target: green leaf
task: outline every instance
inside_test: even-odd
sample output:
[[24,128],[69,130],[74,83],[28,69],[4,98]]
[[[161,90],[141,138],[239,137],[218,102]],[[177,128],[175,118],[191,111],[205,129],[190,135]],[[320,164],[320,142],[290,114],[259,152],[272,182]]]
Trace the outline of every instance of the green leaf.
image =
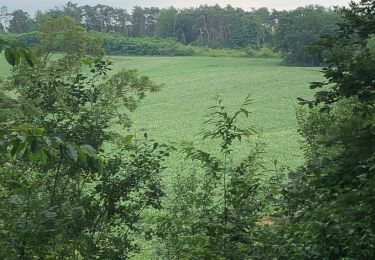
[[20,64],[21,56],[22,55],[18,49],[13,49],[13,53],[15,57],[15,66],[18,66]]
[[86,163],[87,161],[87,157],[85,153],[80,149],[77,150],[79,161],[80,159],[80,162]]
[[34,153],[35,152],[31,153],[30,152],[29,157],[30,161],[34,163],[35,162],[36,162],[41,159],[41,155],[40,152],[36,152]]
[[45,152],[42,148],[39,152],[40,156],[40,160],[45,164],[46,164],[48,160],[48,156],[46,152],[46,150]]
[[21,146],[21,141],[18,139],[17,139],[13,141],[13,146],[11,151],[11,155],[12,157],[18,152],[19,148],[20,144]]
[[126,144],[130,144],[134,136],[132,135],[128,135],[123,138],[123,142]]
[[83,145],[82,148],[83,152],[84,152],[89,156],[93,158],[95,158],[97,154],[97,151],[90,145]]
[[5,50],[5,57],[7,61],[10,65],[15,66],[16,62],[16,58],[15,54],[14,54],[12,49],[8,48],[6,49]]
[[35,154],[38,152],[39,148],[39,144],[37,139],[35,137],[31,142],[31,151],[34,155]]
[[34,67],[34,63],[32,57],[32,55],[30,51],[26,49],[20,49],[20,51],[22,55],[22,56],[26,61],[29,65],[29,66]]
[[69,157],[75,161],[79,160],[78,159],[78,155],[77,151],[73,146],[68,144],[67,146],[67,150],[66,151]]
[[55,137],[54,140],[58,145],[64,145],[64,141],[60,138],[59,137]]

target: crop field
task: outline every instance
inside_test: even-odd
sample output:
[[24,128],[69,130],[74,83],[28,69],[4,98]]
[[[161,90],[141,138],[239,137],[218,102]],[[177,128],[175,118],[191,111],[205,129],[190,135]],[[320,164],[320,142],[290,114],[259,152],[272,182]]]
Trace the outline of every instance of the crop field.
[[[142,57],[112,56],[113,64],[113,72],[123,69],[137,69],[140,74],[148,76],[156,82],[163,85],[162,90],[156,93],[148,94],[133,115],[134,129],[147,130],[150,137],[158,141],[168,143],[184,141],[194,141],[209,149],[197,134],[203,129],[204,116],[207,112],[207,108],[216,104],[215,98],[219,96],[230,111],[238,108],[246,96],[249,95],[253,101],[251,108],[252,113],[244,124],[254,125],[260,130],[262,139],[266,145],[265,159],[269,165],[276,159],[280,165],[297,166],[303,159],[300,147],[300,138],[297,132],[296,108],[298,104],[297,97],[310,97],[312,93],[307,86],[309,82],[319,80],[321,76],[318,68],[308,68],[282,66],[278,59],[260,59],[209,57]],[[8,75],[9,67],[4,62],[0,62],[1,75]],[[246,147],[238,146],[238,152],[245,151]]]
[[[318,68],[307,68],[282,66],[278,59],[263,59],[199,57],[143,57],[111,56],[114,63],[113,72],[123,69],[137,69],[140,74],[148,76],[156,82],[163,85],[162,90],[156,93],[149,94],[141,103],[135,113],[132,115],[135,129],[146,129],[150,137],[161,142],[200,141],[198,134],[203,128],[204,116],[207,112],[207,108],[216,104],[215,99],[218,95],[231,110],[239,107],[248,94],[254,100],[250,109],[252,113],[245,124],[257,126],[261,131],[262,138],[266,145],[265,159],[269,162],[276,160],[282,165],[297,166],[302,160],[302,154],[299,145],[300,138],[297,132],[297,123],[295,113],[298,104],[297,97],[310,97],[312,92],[308,89],[308,83],[320,79],[321,75]],[[0,62],[1,75],[8,75],[9,67],[4,62]],[[239,147],[240,151],[247,147]]]
[[[255,125],[262,130],[262,138],[266,145],[265,159],[269,162],[276,160],[282,165],[297,166],[303,160],[299,142],[300,138],[297,132],[297,123],[295,114],[298,103],[297,97],[310,97],[312,93],[307,86],[309,82],[320,79],[321,75],[318,68],[285,67],[280,64],[280,60],[270,59],[224,58],[200,57],[130,57],[116,56],[111,58],[114,62],[114,71],[124,68],[135,68],[142,74],[149,76],[152,80],[165,85],[160,92],[149,94],[142,102],[133,116],[134,125],[136,129],[146,129],[151,137],[161,142],[177,142],[183,140],[201,142],[198,134],[203,127],[196,127],[202,125],[208,107],[216,104],[215,98],[218,94],[230,110],[237,109],[248,94],[254,102],[250,108],[252,112],[246,124]],[[247,147],[239,147],[240,151]]]

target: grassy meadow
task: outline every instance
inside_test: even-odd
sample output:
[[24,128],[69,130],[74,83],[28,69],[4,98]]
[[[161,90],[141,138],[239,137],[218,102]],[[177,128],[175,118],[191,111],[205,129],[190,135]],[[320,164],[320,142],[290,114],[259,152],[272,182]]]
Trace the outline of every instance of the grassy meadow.
[[[297,124],[295,112],[298,103],[296,98],[300,96],[305,97],[311,96],[311,92],[308,87],[308,83],[321,78],[318,68],[285,67],[280,64],[280,60],[270,59],[226,58],[199,57],[135,57],[113,56],[115,71],[122,68],[135,68],[142,74],[149,76],[158,83],[164,84],[162,91],[148,95],[132,117],[136,129],[147,129],[151,137],[164,142],[172,142],[184,140],[199,142],[200,138],[196,135],[202,130],[203,117],[207,112],[206,108],[216,104],[215,98],[218,94],[230,109],[235,109],[240,106],[246,96],[250,95],[253,100],[252,111],[247,124],[254,125],[262,128],[262,137],[266,145],[267,152],[265,158],[269,163],[276,159],[282,165],[297,166],[302,160],[302,154],[299,145],[299,136],[297,132]],[[239,147],[240,151],[247,147]]]
[[[318,68],[281,66],[279,59],[261,59],[210,57],[145,57],[111,56],[114,63],[113,72],[123,69],[137,69],[141,74],[146,75],[159,84],[164,84],[160,92],[150,94],[143,100],[134,114],[132,115],[135,129],[146,129],[150,137],[161,142],[195,141],[201,143],[205,148],[210,149],[201,140],[198,134],[203,128],[204,116],[207,112],[207,108],[216,104],[215,97],[219,95],[230,110],[239,107],[248,94],[253,99],[252,112],[247,123],[261,128],[262,138],[266,144],[265,160],[270,164],[275,159],[282,165],[297,166],[303,159],[299,144],[300,137],[297,132],[297,123],[295,115],[297,104],[297,97],[310,97],[312,92],[308,88],[308,82],[319,80],[321,76]],[[9,67],[3,60],[0,64],[0,75],[9,75]],[[238,152],[245,151],[246,146],[238,146]]]

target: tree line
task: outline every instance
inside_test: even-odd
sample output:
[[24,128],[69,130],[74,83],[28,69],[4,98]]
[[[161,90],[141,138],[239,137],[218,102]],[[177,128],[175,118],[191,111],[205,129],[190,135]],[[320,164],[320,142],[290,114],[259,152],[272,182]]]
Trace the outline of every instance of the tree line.
[[62,7],[51,9],[45,12],[38,11],[33,19],[27,12],[22,10],[8,11],[6,7],[2,7],[0,14],[0,30],[6,30],[12,33],[23,33],[38,30],[43,21],[49,17],[56,19],[60,17],[67,16],[73,19],[75,23],[89,31],[95,31],[105,33],[116,33],[126,37],[167,37],[174,38],[180,43],[193,45],[204,46],[211,48],[248,48],[249,52],[265,47],[275,49],[283,54],[285,63],[301,65],[318,65],[321,60],[317,57],[311,57],[307,50],[321,35],[334,33],[336,23],[340,21],[340,15],[335,11],[339,9],[331,9],[320,6],[311,6],[301,7],[291,11],[280,11],[263,8],[246,11],[240,8],[235,8],[229,5],[223,8],[218,5],[212,6],[202,6],[194,8],[177,9],[173,7],[167,8],[159,8],[155,7],[145,8],[135,6],[130,13],[123,9],[104,5],[91,6],[87,5],[83,6],[69,2]]

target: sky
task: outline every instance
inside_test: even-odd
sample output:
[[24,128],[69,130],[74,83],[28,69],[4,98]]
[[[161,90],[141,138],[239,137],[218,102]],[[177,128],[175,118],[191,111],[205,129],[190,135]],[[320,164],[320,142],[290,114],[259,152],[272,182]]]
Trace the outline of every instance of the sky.
[[[136,5],[144,7],[148,7],[152,6],[159,7],[166,7],[173,6],[178,8],[191,7],[195,7],[203,4],[212,5],[218,4],[222,6],[231,5],[234,7],[240,7],[246,10],[250,10],[251,8],[268,7],[269,9],[286,10],[294,9],[294,8],[311,4],[317,4],[325,6],[347,5],[350,0],[70,0],[80,5],[90,5],[103,4],[115,7],[120,7],[129,10]],[[34,14],[38,10],[47,10],[56,6],[60,6],[69,1],[69,0],[0,0],[0,6],[8,6],[10,10],[18,9],[22,9],[29,12],[30,14]]]

